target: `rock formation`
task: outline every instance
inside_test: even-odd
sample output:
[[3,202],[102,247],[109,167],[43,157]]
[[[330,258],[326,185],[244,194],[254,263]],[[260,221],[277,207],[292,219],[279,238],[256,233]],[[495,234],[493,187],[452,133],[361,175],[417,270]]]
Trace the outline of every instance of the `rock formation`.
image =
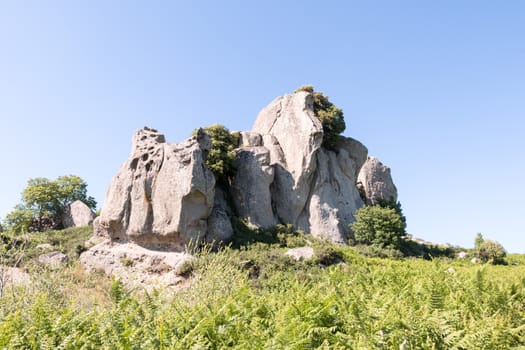
[[159,247],[170,250],[178,250],[191,241],[228,241],[233,235],[230,217],[235,214],[253,226],[268,227],[279,223],[290,224],[313,235],[337,243],[345,243],[351,232],[348,225],[354,220],[354,213],[364,202],[356,185],[360,180],[367,204],[374,204],[377,198],[397,198],[397,192],[390,176],[390,170],[374,158],[367,158],[368,149],[358,141],[341,135],[332,150],[323,148],[323,127],[314,112],[312,94],[304,91],[276,98],[259,113],[251,131],[238,132],[239,142],[235,151],[236,174],[228,183],[215,181],[214,175],[207,167],[205,161],[211,145],[209,136],[201,131],[181,144],[168,144],[163,135],[151,128],[139,129],[134,136],[131,154],[112,181],[100,217],[94,221],[95,235],[115,242],[134,243],[146,248]]
[[96,216],[93,212],[86,204],[79,200],[72,202],[67,208],[62,218],[62,222],[64,227],[73,227],[86,226],[92,224]]
[[392,180],[390,168],[384,165],[375,157],[368,157],[368,158],[361,169],[358,176],[358,186],[362,194],[365,198],[367,205],[375,205],[380,199],[397,201],[397,189]]
[[199,132],[194,136],[179,144],[167,144],[164,136],[153,129],[145,128],[137,131],[134,136],[131,156],[122,166],[110,185],[100,217],[95,220],[95,233],[100,236],[123,242],[131,241],[146,246],[157,246],[179,248],[190,241],[203,239],[207,232],[208,219],[213,209],[215,193],[215,181],[213,173],[206,167],[205,160],[211,144],[209,135]]

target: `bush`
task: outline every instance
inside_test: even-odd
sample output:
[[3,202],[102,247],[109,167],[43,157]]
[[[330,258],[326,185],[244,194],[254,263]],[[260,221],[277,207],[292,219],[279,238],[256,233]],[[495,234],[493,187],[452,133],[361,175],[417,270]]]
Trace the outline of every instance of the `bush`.
[[356,221],[350,225],[354,233],[356,239],[359,243],[370,244],[383,248],[392,248],[396,249],[400,248],[403,241],[402,238],[405,234],[405,224],[399,214],[393,208],[384,208],[380,206],[366,206],[361,208],[356,212],[355,217]]
[[506,252],[503,246],[499,243],[495,241],[489,240],[485,240],[480,243],[476,251],[476,257],[477,257],[484,262],[489,262],[493,264],[503,264],[505,263],[504,259],[506,255]]
[[329,101],[328,97],[321,92],[315,92],[312,85],[306,85],[295,90],[295,93],[302,91],[305,91],[311,93],[313,97],[314,107],[314,111],[317,117],[322,123],[324,135],[323,138],[323,147],[330,149],[334,149],[338,139],[338,136],[345,130],[346,126],[342,109],[339,108]]
[[[218,182],[228,183],[228,179],[234,175],[236,170],[234,165],[235,155],[233,151],[235,147],[235,139],[228,129],[222,125],[217,124],[202,128],[202,129],[210,135],[212,145],[206,161],[206,166],[213,172]],[[193,133],[194,136],[198,129],[197,129]]]

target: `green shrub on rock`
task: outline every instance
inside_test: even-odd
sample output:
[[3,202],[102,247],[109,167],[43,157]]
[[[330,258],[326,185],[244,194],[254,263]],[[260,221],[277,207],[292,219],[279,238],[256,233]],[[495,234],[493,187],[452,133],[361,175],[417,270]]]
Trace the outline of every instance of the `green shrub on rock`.
[[339,135],[345,130],[346,126],[342,109],[339,108],[329,101],[328,97],[321,92],[316,92],[312,85],[305,85],[295,90],[295,93],[302,91],[305,91],[311,93],[313,97],[314,107],[314,111],[317,117],[322,123],[324,133],[323,142],[323,147],[330,149],[334,148]]
[[[235,165],[234,167],[235,154],[233,151],[235,147],[235,138],[225,126],[219,124],[215,124],[201,129],[210,135],[212,145],[206,161],[206,164],[210,170],[214,173],[218,181],[227,183],[229,178],[235,174]],[[195,135],[197,131],[196,129],[193,133]]]

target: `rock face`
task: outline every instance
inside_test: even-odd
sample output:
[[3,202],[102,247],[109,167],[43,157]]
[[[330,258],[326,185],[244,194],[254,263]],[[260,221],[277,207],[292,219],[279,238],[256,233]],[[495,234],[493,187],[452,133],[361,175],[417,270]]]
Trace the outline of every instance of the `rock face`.
[[375,157],[368,157],[368,158],[361,169],[358,176],[358,185],[366,200],[366,205],[375,205],[380,199],[397,201],[397,189],[392,180],[390,168],[384,165]]
[[64,264],[68,262],[68,258],[66,255],[59,251],[51,251],[53,252],[46,253],[39,256],[38,259],[40,263],[48,265],[52,267],[57,267]]
[[164,136],[153,129],[143,128],[134,134],[131,156],[122,166],[110,185],[100,217],[94,222],[96,235],[105,237],[122,242],[132,241],[145,246],[158,246],[178,248],[192,240],[201,240],[206,236],[208,219],[212,212],[215,194],[215,181],[213,173],[206,167],[205,160],[211,145],[210,136],[200,131],[194,136],[179,144],[167,144]]
[[266,147],[245,147],[236,150],[236,162],[237,174],[234,178],[231,185],[231,191],[236,210],[239,216],[244,219],[250,224],[254,226],[268,227],[277,224],[277,221],[272,210],[270,187],[274,179],[274,168],[270,166],[270,152]]
[[206,241],[215,243],[226,242],[233,236],[233,230],[230,219],[230,209],[227,200],[227,193],[222,187],[218,186],[215,190],[214,206],[211,214],[208,220],[208,232],[206,236]]
[[96,216],[90,208],[86,204],[79,200],[77,200],[70,204],[67,208],[62,218],[62,220],[64,227],[73,227],[86,226],[92,224]]

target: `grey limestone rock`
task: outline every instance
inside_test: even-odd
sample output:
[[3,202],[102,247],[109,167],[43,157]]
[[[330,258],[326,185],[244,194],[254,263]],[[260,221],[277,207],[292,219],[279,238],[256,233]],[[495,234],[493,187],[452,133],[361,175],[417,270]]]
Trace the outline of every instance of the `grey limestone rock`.
[[68,262],[68,258],[66,255],[59,251],[54,251],[39,255],[38,259],[40,263],[48,265],[52,267],[57,267],[61,265],[65,264]]
[[306,247],[301,247],[289,249],[285,252],[285,255],[289,256],[298,261],[301,260],[309,260],[313,258],[315,254],[313,248],[308,246],[304,246]]
[[361,169],[358,176],[358,185],[366,200],[366,204],[371,205],[377,204],[378,200],[384,199],[385,200],[390,200],[397,201],[397,189],[392,180],[390,168],[384,165],[375,157],[368,157]]
[[130,241],[149,246],[154,245],[171,246],[178,249],[188,242],[203,239],[207,231],[207,220],[213,210],[215,179],[213,174],[205,165],[205,160],[211,145],[210,136],[200,131],[194,136],[179,144],[166,144],[164,136],[153,129],[145,128],[135,132],[130,158],[122,166],[110,185],[100,217],[94,223],[95,235],[125,242]]
[[311,94],[306,92],[301,92],[290,95],[285,95],[277,98],[260,112],[253,126],[252,131],[265,135],[271,135],[279,145],[283,156],[282,163],[277,166],[272,194],[275,205],[275,209],[281,221],[298,226],[299,218],[307,203],[313,177],[317,165],[316,158],[317,152],[321,147],[323,136],[323,131],[321,123],[315,115],[313,108],[313,100]]
[[367,156],[367,149],[359,142],[351,138],[339,137],[334,150],[327,150],[321,147],[323,136],[323,127],[313,111],[313,102],[311,94],[304,92],[299,92],[292,95],[286,95],[278,98],[260,112],[254,125],[252,131],[262,134],[263,145],[270,151],[270,162],[275,170],[274,180],[270,187],[275,215],[281,223],[290,224],[314,235],[338,243],[345,243],[347,236],[351,233],[348,226],[354,220],[353,215],[363,204],[356,186],[357,175]]
[[86,226],[92,224],[96,216],[90,208],[86,204],[79,200],[76,200],[67,207],[62,217],[62,222],[65,227],[73,227]]

